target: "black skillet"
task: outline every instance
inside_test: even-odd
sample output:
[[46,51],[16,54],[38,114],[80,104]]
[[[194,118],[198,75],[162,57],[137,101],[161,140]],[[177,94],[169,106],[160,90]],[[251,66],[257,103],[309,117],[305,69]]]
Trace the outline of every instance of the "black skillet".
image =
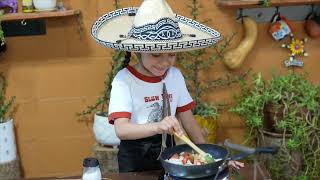
[[[198,147],[207,153],[212,154],[213,158],[217,160],[216,162],[203,165],[186,166],[174,164],[167,161],[170,158],[176,153],[187,152],[192,152],[192,148],[187,145],[179,145],[174,147],[168,148],[163,152],[161,153],[160,157],[160,161],[166,173],[168,173],[172,176],[180,178],[187,178],[192,179],[206,177],[210,176],[217,175],[224,169],[226,168],[229,161],[232,160],[239,160],[251,155],[259,153],[264,153],[275,154],[279,148],[275,147],[265,147],[253,149],[242,146],[235,144],[230,143],[226,140],[225,145],[229,147],[243,152],[239,154],[231,157],[230,158],[228,150],[221,146],[212,144],[198,144]],[[165,82],[163,85],[163,95],[164,93],[163,102],[163,117],[169,116],[171,115],[170,104],[166,87]]]
[[215,158],[216,162],[203,165],[199,165],[187,166],[174,164],[166,161],[176,153],[187,152],[192,152],[192,148],[185,144],[183,145],[179,145],[171,148],[167,148],[160,156],[160,161],[166,173],[168,173],[172,176],[181,178],[185,178],[192,179],[206,177],[215,175],[220,172],[227,167],[228,162],[231,160],[239,160],[251,155],[262,153],[274,154],[278,151],[278,147],[264,147],[253,149],[245,147],[238,145],[235,146],[240,147],[244,147],[241,149],[243,152],[234,156],[229,157],[229,153],[227,149],[222,146],[211,144],[198,144],[199,148],[206,152],[210,154]]

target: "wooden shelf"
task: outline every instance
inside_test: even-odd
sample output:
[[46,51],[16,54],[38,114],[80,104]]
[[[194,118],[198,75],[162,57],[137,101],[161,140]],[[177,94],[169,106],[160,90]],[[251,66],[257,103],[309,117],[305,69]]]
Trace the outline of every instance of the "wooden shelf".
[[[217,0],[217,4],[222,7],[237,8],[264,7],[263,5],[262,7],[262,1],[260,0]],[[320,0],[271,0],[271,5],[269,5],[273,7],[278,6],[290,6],[305,5],[316,4],[320,4]]]
[[54,18],[57,17],[64,17],[68,16],[79,15],[81,11],[77,10],[67,10],[65,11],[61,11],[43,12],[25,13],[16,13],[6,14],[2,17],[2,21],[8,21],[19,20],[36,19]]

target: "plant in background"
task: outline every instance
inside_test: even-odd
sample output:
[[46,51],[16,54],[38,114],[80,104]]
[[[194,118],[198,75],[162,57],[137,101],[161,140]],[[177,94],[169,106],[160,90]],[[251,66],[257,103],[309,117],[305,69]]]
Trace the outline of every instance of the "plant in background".
[[112,57],[111,68],[111,70],[107,73],[106,78],[104,81],[104,91],[102,92],[100,97],[98,97],[94,105],[91,105],[87,106],[86,110],[83,111],[79,113],[77,113],[78,116],[87,117],[85,116],[91,115],[98,112],[102,113],[106,116],[107,105],[109,104],[111,90],[112,86],[111,87],[112,81],[115,76],[123,67],[122,67],[124,59],[125,53],[126,52],[120,51],[115,51]]
[[2,29],[1,23],[4,12],[3,10],[0,10],[0,53],[4,52],[6,49],[5,39],[3,30]]
[[259,3],[261,5],[265,7],[267,7],[271,6],[272,3],[271,0],[260,0]]
[[[115,76],[123,67],[123,63],[125,59],[125,52],[123,51],[115,51],[112,56],[111,69],[107,74],[105,79],[104,82],[104,91],[102,92],[100,97],[98,97],[94,105],[88,105],[86,109],[79,113],[77,113],[78,116],[83,117],[82,120],[88,120],[87,116],[97,113],[99,113],[104,116],[107,116],[107,107],[109,103],[112,86],[111,85],[113,80]],[[116,9],[120,9],[120,0],[114,0],[114,4],[113,4]]]
[[11,97],[7,102],[5,95],[6,85],[6,80],[3,74],[1,72],[0,74],[0,123],[3,123],[9,120],[8,115],[9,112],[12,107],[15,100],[15,96]]
[[[263,131],[270,131],[280,133],[284,140],[281,143],[279,152],[267,167],[270,171],[274,179],[293,179],[297,178],[306,179],[315,179],[320,176],[320,95],[320,87],[312,84],[306,79],[306,75],[301,75],[291,72],[286,75],[280,76],[273,75],[272,79],[268,81],[263,80],[260,74],[254,76],[251,86],[243,82],[242,86],[241,94],[237,99],[237,104],[231,110],[244,118],[247,129],[249,141],[257,140],[259,136],[263,136]],[[265,117],[266,107],[270,107],[270,103],[274,110],[272,122],[268,122],[270,119]],[[288,167],[288,162],[294,164]]]
[[[237,82],[245,75],[235,76],[227,75],[224,77],[212,80],[203,75],[209,68],[213,66],[215,62],[223,57],[223,53],[225,49],[230,43],[234,35],[230,36],[232,37],[227,38],[218,46],[213,46],[209,48],[179,53],[177,59],[178,65],[182,67],[182,70],[185,76],[187,86],[196,104],[196,106],[193,111],[196,118],[201,127],[208,133],[207,138],[207,142],[213,143],[215,141],[216,127],[216,119],[218,115],[218,109],[222,106],[204,101],[204,97],[208,92],[212,92],[213,89],[220,88],[228,86],[233,83]],[[193,19],[196,20],[199,14],[199,7],[198,0],[192,0],[192,4],[187,6],[190,10],[190,13]],[[208,51],[216,51],[212,53]]]

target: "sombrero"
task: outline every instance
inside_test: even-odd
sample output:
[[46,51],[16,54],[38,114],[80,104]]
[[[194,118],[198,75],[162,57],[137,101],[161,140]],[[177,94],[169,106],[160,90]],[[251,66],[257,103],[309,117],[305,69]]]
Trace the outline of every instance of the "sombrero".
[[165,0],[144,0],[140,7],[129,7],[115,10],[106,14],[99,18],[93,25],[91,31],[92,36],[96,41],[98,43],[105,47],[132,52],[174,52],[187,51],[204,48],[215,44],[221,37],[219,32],[196,21],[180,15],[174,14],[172,10]]

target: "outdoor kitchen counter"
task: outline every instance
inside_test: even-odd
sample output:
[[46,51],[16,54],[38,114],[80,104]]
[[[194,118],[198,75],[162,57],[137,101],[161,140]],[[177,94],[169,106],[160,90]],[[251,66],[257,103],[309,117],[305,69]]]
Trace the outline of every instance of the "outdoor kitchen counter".
[[[147,172],[131,173],[110,173],[106,174],[103,176],[103,180],[157,180],[160,174],[162,173],[159,171],[145,171]],[[241,179],[242,180],[253,180],[253,167],[252,165],[248,165],[240,170],[239,171]],[[81,179],[81,177],[54,177],[50,178],[32,178],[22,179],[25,180],[33,180],[58,179],[62,180],[60,179]],[[258,172],[257,175],[257,180],[263,180],[263,178]],[[263,174],[267,174],[265,170]],[[262,169],[264,169],[263,166]],[[231,178],[234,179],[236,178]]]

